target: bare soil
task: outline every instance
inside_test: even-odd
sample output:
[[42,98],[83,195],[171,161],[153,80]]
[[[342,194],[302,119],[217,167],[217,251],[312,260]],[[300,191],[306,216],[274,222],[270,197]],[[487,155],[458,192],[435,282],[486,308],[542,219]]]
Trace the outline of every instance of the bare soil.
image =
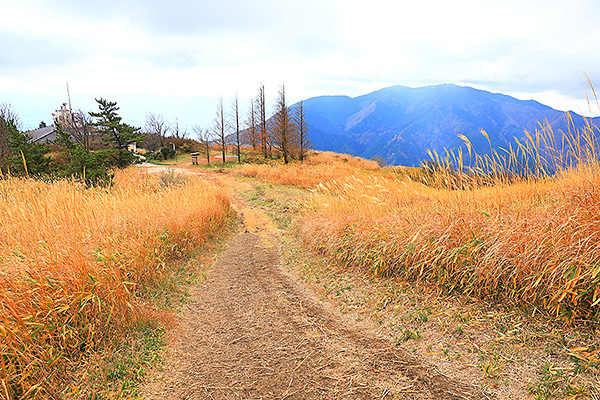
[[192,295],[180,317],[180,323],[161,371],[156,371],[142,390],[142,396],[147,399],[477,399],[494,397],[464,382],[443,375],[433,366],[409,353],[386,338],[382,337],[326,304],[291,271],[282,266],[277,233],[264,213],[253,207],[239,205],[243,218],[239,232],[217,259],[207,281],[200,286],[192,288]]

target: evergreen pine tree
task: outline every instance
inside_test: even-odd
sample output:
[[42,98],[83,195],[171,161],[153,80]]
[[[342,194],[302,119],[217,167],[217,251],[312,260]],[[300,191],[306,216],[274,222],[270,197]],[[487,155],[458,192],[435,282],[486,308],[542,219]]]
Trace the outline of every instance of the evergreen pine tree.
[[116,113],[119,109],[116,102],[112,102],[101,98],[96,100],[99,108],[99,112],[90,112],[90,115],[96,119],[92,125],[96,127],[96,132],[100,134],[104,145],[108,146],[111,150],[110,155],[111,165],[121,168],[126,167],[134,161],[135,157],[132,153],[128,151],[128,144],[135,142],[140,142],[144,139],[144,135],[140,133],[140,128],[138,128],[122,122],[122,118]]

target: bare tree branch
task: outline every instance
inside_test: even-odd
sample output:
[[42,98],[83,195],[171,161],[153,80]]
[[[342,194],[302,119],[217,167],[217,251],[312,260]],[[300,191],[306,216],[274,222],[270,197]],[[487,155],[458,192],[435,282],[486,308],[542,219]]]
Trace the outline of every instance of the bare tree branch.
[[197,138],[200,143],[205,154],[207,160],[207,164],[210,164],[210,146],[212,142],[211,136],[209,130],[205,129],[198,125],[196,125],[192,128]]
[[265,159],[269,158],[268,157],[268,135],[266,117],[266,107],[265,90],[264,83],[260,83],[259,89],[256,100],[256,104],[259,118],[259,133],[263,154]]
[[149,150],[155,151],[166,145],[166,139],[171,129],[169,123],[161,114],[147,113],[146,116],[146,123],[144,127],[144,131],[147,135],[146,146]]
[[285,94],[285,87],[282,83],[280,87],[278,97],[276,101],[276,110],[272,120],[273,121],[272,138],[274,147],[280,151],[285,163],[287,164],[294,148],[296,144],[296,132],[294,122],[290,115],[289,110],[287,106]]
[[296,105],[296,112],[294,118],[298,136],[298,156],[300,161],[303,162],[306,157],[307,151],[310,146],[310,140],[308,140],[308,126],[306,121],[304,108],[303,105],[303,99]]
[[215,118],[213,122],[212,132],[217,138],[216,142],[221,148],[222,152],[223,164],[225,164],[226,160],[226,149],[228,144],[227,135],[228,128],[223,105],[223,98],[221,97],[218,104]]

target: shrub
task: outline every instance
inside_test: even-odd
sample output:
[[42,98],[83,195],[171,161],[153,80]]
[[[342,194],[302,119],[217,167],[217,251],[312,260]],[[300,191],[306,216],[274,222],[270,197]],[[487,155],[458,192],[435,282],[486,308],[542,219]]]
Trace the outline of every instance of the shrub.
[[165,146],[161,148],[159,152],[161,153],[162,157],[162,159],[167,159],[175,157],[176,153],[171,147]]

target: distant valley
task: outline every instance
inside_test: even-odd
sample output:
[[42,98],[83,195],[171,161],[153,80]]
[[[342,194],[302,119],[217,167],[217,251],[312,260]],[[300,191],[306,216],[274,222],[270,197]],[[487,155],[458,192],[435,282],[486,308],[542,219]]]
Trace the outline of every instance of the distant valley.
[[[534,132],[541,122],[548,121],[556,134],[567,129],[565,112],[556,110],[535,101],[523,101],[509,96],[451,84],[414,88],[395,86],[354,98],[343,96],[324,96],[311,98],[304,101],[306,119],[309,125],[309,137],[315,149],[347,153],[367,158],[379,157],[393,165],[419,165],[422,160],[429,159],[428,148],[442,154],[445,148],[456,149],[464,144],[458,135],[463,134],[471,140],[474,148],[478,153],[487,153],[490,147],[486,138],[480,132],[481,128],[488,133],[493,147],[508,147],[509,142],[515,143],[514,136],[522,142],[525,138],[525,131]],[[571,113],[574,126],[583,126],[584,120],[579,114]]]

